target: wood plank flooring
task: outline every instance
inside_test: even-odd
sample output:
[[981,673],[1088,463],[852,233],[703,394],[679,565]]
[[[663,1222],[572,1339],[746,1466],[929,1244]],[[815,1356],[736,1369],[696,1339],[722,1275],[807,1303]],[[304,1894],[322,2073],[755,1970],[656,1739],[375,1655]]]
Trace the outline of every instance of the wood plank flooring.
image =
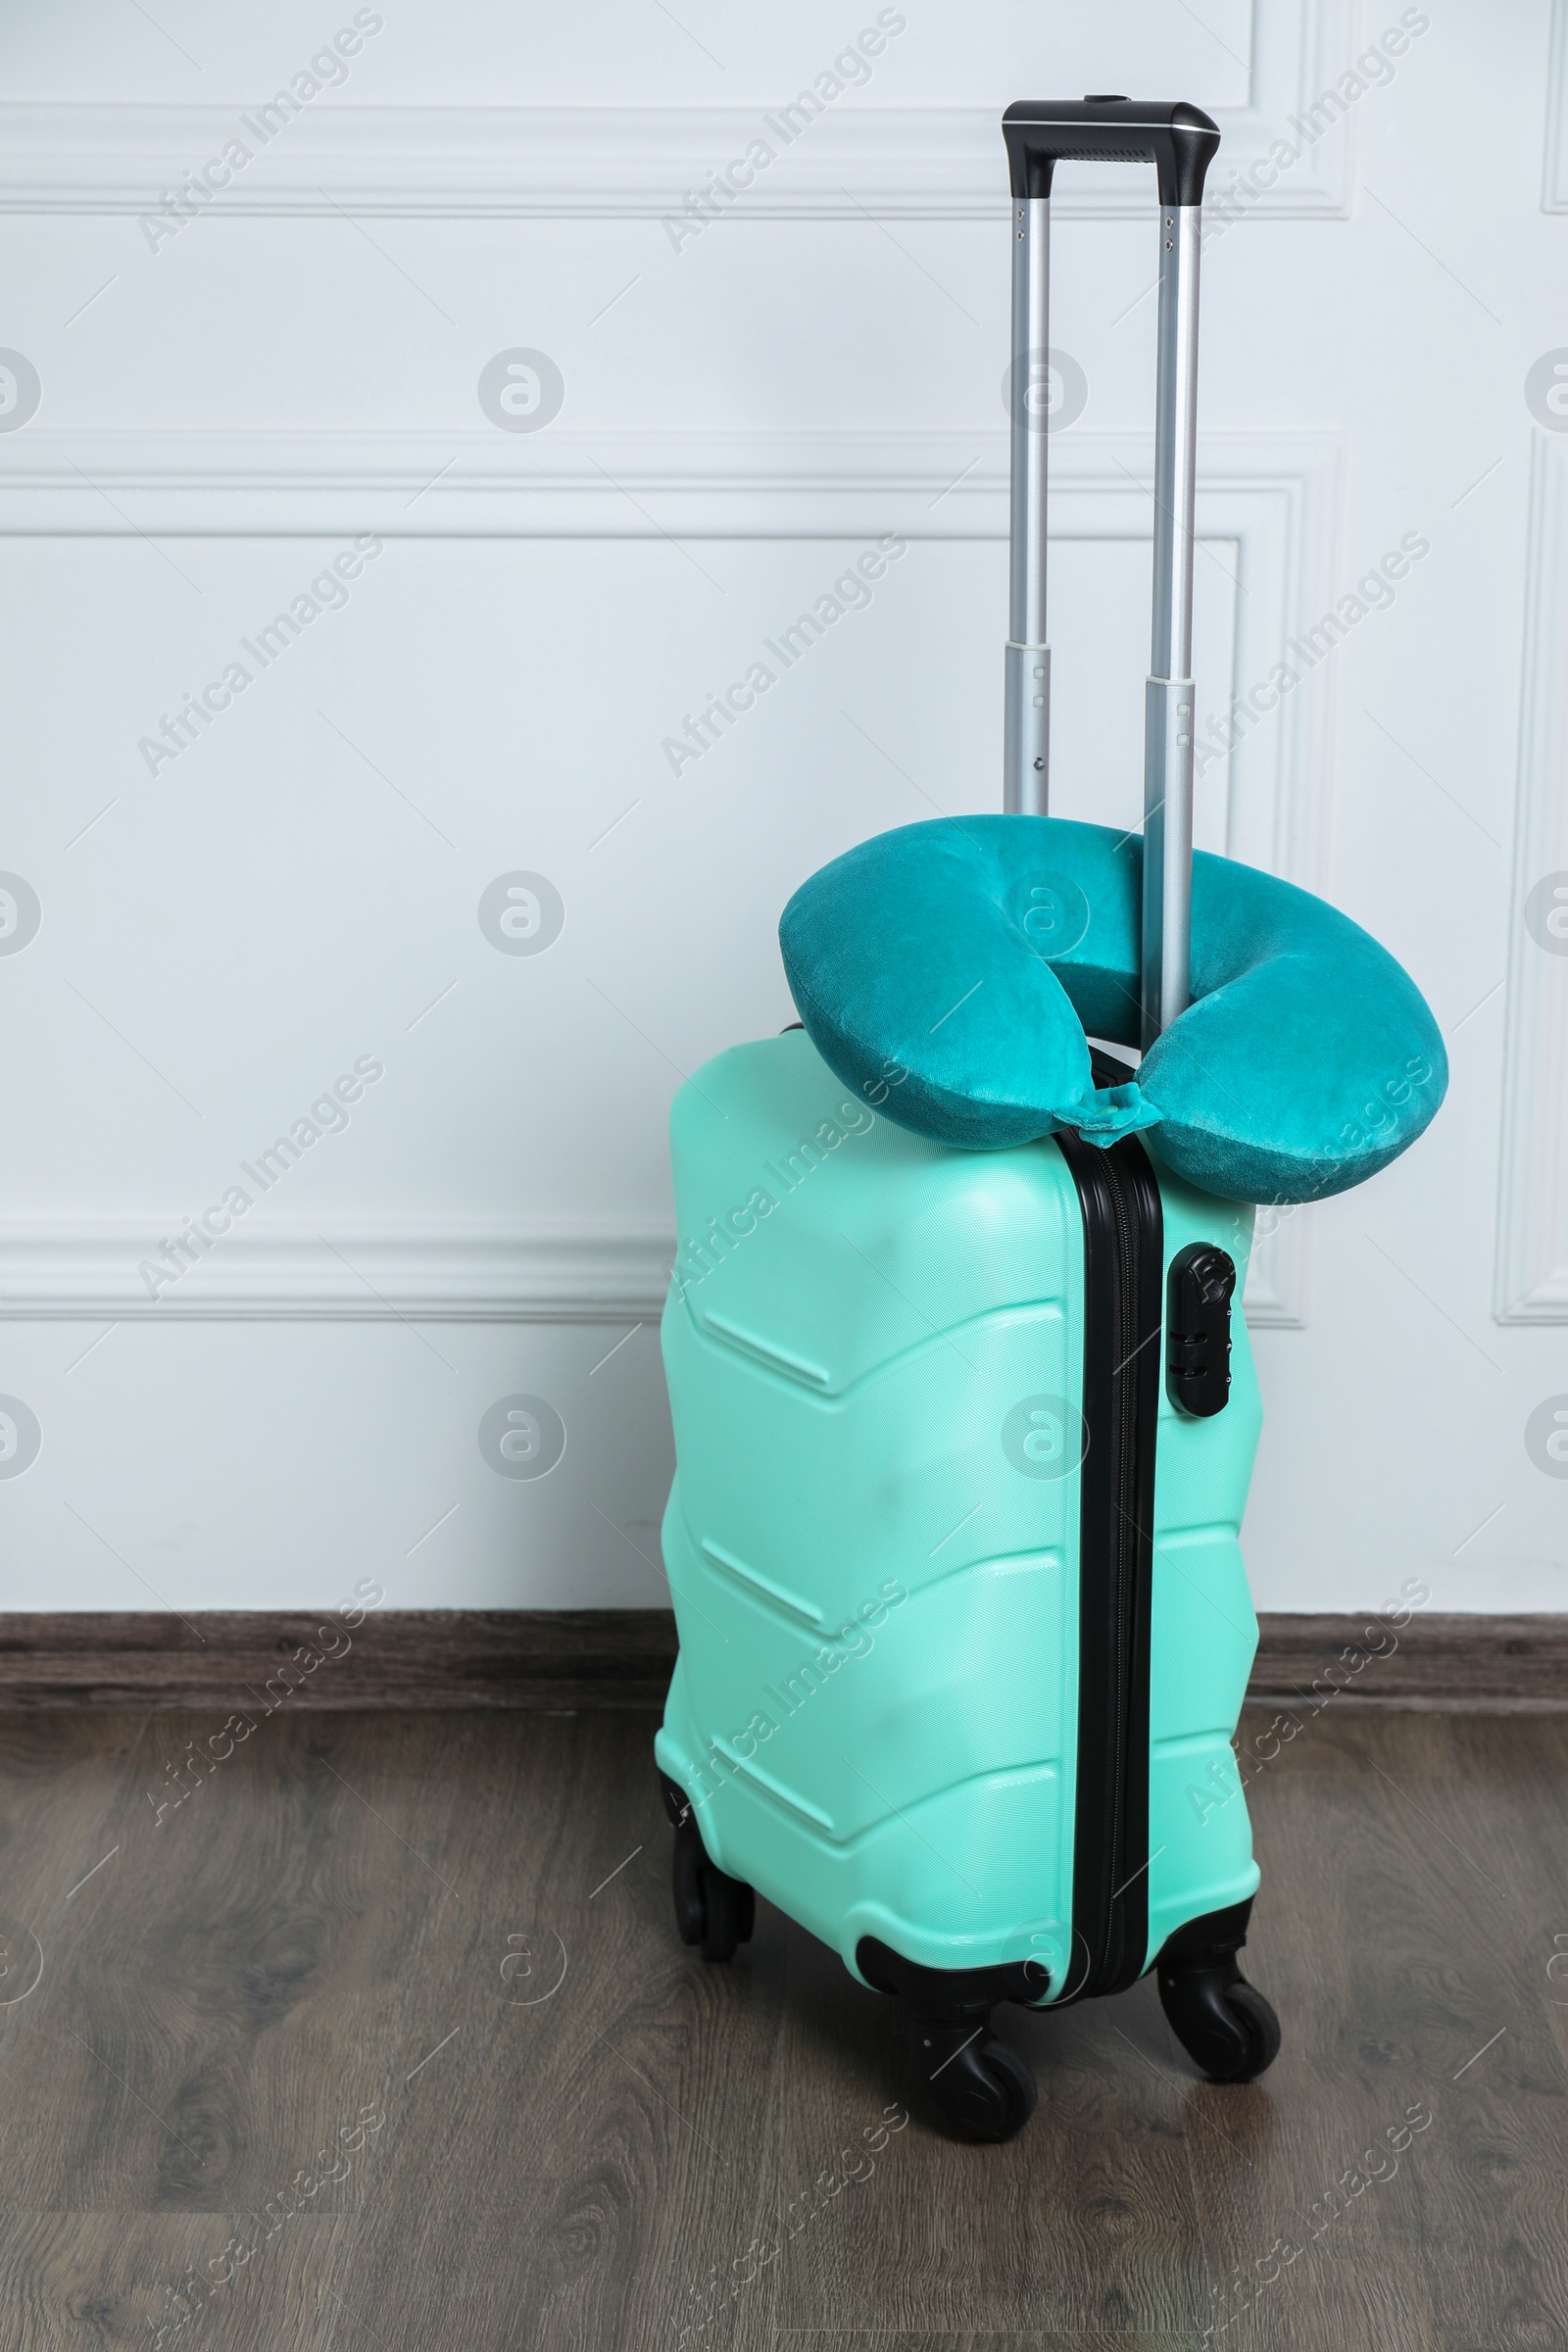
[[1284,2053],[1259,2085],[1202,2084],[1167,2033],[1152,1984],[1054,2018],[1003,2011],[998,2023],[1040,2079],[1035,2120],[1009,2146],[975,2150],[940,2137],[913,2089],[899,2008],[854,1984],[833,1955],[762,1905],[756,1939],[728,1969],[708,1968],[676,1940],[647,1715],[316,1712],[278,1710],[243,1738],[218,1714],[0,1713],[0,2343],[26,2352],[140,2345],[148,2352],[1022,2352],[1025,2346],[1503,2352],[1568,2341],[1568,1719],[1329,1708],[1276,1753],[1261,1711],[1242,1732],[1264,1754],[1249,1786],[1264,1878],[1247,1966],[1282,2014]]

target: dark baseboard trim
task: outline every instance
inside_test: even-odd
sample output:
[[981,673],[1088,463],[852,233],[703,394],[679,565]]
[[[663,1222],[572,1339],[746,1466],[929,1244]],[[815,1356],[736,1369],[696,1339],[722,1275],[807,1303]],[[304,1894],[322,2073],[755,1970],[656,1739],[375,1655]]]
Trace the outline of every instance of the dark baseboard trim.
[[[0,1614],[0,1709],[308,1707],[314,1709],[656,1709],[662,1705],[675,1653],[674,1620],[666,1610],[373,1611],[349,1635],[331,1612],[203,1612],[190,1619],[160,1613]],[[1340,1705],[1501,1711],[1568,1709],[1568,1615],[1508,1616],[1420,1614],[1396,1633],[1369,1614],[1355,1616],[1265,1613],[1249,1696],[1281,1707],[1321,1704],[1332,1693]]]
[[155,1613],[0,1615],[0,1708],[126,1707],[184,1708],[291,1706],[318,1709],[549,1709],[662,1707],[677,1647],[669,1610],[373,1610],[350,1633],[329,1608],[323,1611]]
[[1496,1712],[1568,1710],[1568,1614],[1496,1615],[1422,1612],[1397,1631],[1372,1612],[1356,1616],[1261,1613],[1259,1645],[1248,1690],[1250,1700],[1288,1706],[1304,1701],[1314,1706],[1336,1691],[1339,1704]]

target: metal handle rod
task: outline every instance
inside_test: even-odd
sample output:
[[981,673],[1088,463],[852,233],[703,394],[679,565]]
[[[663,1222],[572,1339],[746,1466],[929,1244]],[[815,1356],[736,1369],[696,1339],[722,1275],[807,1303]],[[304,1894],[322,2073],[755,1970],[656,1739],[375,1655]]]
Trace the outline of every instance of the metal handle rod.
[[1050,199],[1024,197],[1013,202],[1010,411],[1011,415],[1009,639],[1005,654],[1004,807],[1008,813],[1045,814],[1049,806],[1050,648],[1046,640],[1047,507],[1050,380],[1048,368]]
[[1192,676],[1192,617],[1197,437],[1198,307],[1201,208],[1195,204],[1160,207],[1152,655],[1147,684],[1142,934],[1141,1040],[1146,1050],[1190,1003],[1190,956],[1195,700]]

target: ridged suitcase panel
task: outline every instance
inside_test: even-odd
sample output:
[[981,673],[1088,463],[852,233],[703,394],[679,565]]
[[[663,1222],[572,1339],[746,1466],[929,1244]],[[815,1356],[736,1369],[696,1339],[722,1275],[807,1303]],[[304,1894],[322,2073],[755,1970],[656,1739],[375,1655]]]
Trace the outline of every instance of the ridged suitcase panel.
[[[672,1135],[681,1251],[662,1328],[679,1469],[665,1523],[665,1552],[682,1644],[658,1758],[693,1797],[712,1856],[840,1950],[849,1966],[864,1934],[935,1967],[1040,1956],[1059,1974],[1071,1913],[1077,1702],[1077,1479],[1016,1408],[1049,1397],[1040,1428],[1071,1430],[1081,1402],[1083,1287],[1081,1211],[1062,1154],[1050,1142],[993,1155],[953,1152],[919,1141],[850,1100],[802,1033],[723,1054],[676,1097]],[[1236,1541],[1257,1431],[1256,1386],[1238,1315],[1232,1403],[1209,1423],[1161,1410],[1156,1487],[1151,1727],[1151,1952],[1180,1921],[1250,1891],[1255,1882],[1244,1800],[1204,1804],[1224,1765],[1256,1633]],[[1163,1179],[1167,1257],[1193,1239],[1220,1239],[1244,1271],[1250,1217]]]

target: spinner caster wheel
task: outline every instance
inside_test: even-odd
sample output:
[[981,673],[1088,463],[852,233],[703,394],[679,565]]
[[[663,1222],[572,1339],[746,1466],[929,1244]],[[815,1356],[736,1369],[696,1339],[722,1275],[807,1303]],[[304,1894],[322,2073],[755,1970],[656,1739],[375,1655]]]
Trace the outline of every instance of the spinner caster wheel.
[[1204,2075],[1215,2082],[1236,2082],[1253,2081],[1265,2071],[1279,2053],[1282,2030],[1270,2002],[1243,1977],[1233,1955],[1211,1961],[1162,1963],[1158,1969],[1158,1988],[1163,2011],[1180,2043]]
[[684,1943],[699,1946],[706,1961],[728,1961],[740,1944],[751,1939],[755,1926],[755,1892],[752,1886],[723,1873],[710,1860],[684,1798],[679,1803],[672,1861],[672,1886],[677,1929]]
[[917,2021],[921,2068],[944,2124],[956,2136],[977,2142],[1003,2142],[1012,2137],[1030,2118],[1038,2101],[1034,2075],[1012,2049],[984,2027],[977,2032],[971,2020],[956,2025]]

